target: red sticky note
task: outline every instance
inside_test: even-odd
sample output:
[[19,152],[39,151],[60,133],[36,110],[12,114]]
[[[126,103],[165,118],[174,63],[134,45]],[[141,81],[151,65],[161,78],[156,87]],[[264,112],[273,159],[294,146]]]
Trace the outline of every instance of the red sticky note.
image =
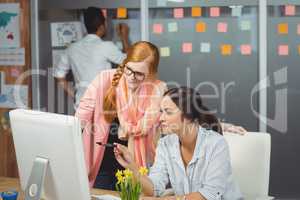
[[213,17],[219,17],[220,15],[220,8],[218,7],[211,7],[210,10],[210,16]]
[[279,45],[278,48],[278,55],[282,56],[286,56],[289,55],[289,46],[287,45]]
[[298,24],[297,27],[297,34],[300,35],[300,24]]
[[182,52],[185,53],[191,53],[192,51],[192,43],[183,43],[182,46]]
[[174,18],[183,18],[184,16],[184,9],[182,8],[175,8],[173,11]]
[[217,25],[217,31],[220,32],[224,33],[227,32],[228,28],[228,24],[223,22],[219,22]]
[[252,49],[251,45],[247,44],[243,44],[242,46],[241,44],[241,54],[244,55],[251,55],[252,53]]
[[294,16],[296,12],[296,8],[295,5],[286,5],[285,8],[285,15],[288,16]]
[[163,30],[163,25],[161,24],[153,24],[153,33],[158,34],[162,34]]

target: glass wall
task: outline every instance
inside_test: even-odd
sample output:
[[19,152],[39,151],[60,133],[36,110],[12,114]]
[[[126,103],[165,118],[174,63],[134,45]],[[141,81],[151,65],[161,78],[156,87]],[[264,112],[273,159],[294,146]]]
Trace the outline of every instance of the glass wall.
[[270,192],[276,196],[291,198],[299,197],[299,183],[300,175],[299,171],[300,167],[300,155],[299,157],[300,148],[299,143],[300,139],[298,123],[298,117],[300,113],[300,109],[299,105],[300,99],[300,84],[299,80],[300,70],[299,66],[300,60],[300,1],[270,1],[268,3],[267,33],[268,51],[268,76],[269,82],[267,102],[268,108],[268,131],[272,136],[271,174],[270,181]]
[[232,2],[224,3],[224,1],[205,2],[199,3],[192,1],[185,1],[181,3],[162,2],[158,0],[155,5],[151,0],[149,14],[149,35],[150,41],[157,45],[160,49],[161,57],[159,73],[161,79],[169,83],[170,86],[178,84],[196,88],[201,92],[205,104],[209,105],[210,109],[215,111],[222,121],[229,122],[241,125],[248,129],[254,131],[258,130],[258,120],[253,114],[251,110],[251,104],[254,108],[258,109],[258,94],[254,95],[251,102],[251,90],[258,81],[258,54],[258,6],[257,2],[252,2],[248,4],[232,4]]

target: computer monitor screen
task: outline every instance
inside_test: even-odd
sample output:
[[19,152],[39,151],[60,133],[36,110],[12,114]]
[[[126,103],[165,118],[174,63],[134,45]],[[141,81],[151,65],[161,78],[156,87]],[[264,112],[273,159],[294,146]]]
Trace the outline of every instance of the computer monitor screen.
[[36,158],[43,158],[48,160],[47,170],[45,171],[43,189],[43,197],[47,200],[65,200],[69,199],[76,200],[85,200],[90,199],[88,180],[84,157],[80,124],[79,120],[72,116],[28,110],[18,109],[10,112],[10,119],[16,153],[21,185],[22,189],[25,190],[29,178]]

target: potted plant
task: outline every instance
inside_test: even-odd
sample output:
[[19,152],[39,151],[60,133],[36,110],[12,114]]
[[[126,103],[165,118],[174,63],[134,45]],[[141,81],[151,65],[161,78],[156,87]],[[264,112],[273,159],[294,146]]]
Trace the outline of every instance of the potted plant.
[[[141,194],[142,189],[141,187],[141,183],[133,176],[133,172],[131,170],[127,169],[123,170],[118,170],[116,174],[117,181],[116,188],[118,191],[120,195],[121,200],[139,200],[139,198]],[[140,176],[147,175],[148,171],[148,169],[144,167],[141,167],[139,170],[139,174]]]

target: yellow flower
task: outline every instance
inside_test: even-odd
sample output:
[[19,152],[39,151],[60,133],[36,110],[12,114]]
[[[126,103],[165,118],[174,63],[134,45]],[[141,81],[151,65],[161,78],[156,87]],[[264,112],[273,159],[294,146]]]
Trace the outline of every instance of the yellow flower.
[[115,175],[118,181],[117,184],[118,182],[118,184],[123,182],[124,181],[123,176],[123,172],[121,170],[117,170],[116,174]]
[[131,170],[127,169],[123,171],[124,173],[125,178],[126,176],[126,179],[133,177],[133,172]]
[[148,173],[148,169],[145,167],[140,167],[139,172],[141,175],[147,175]]

